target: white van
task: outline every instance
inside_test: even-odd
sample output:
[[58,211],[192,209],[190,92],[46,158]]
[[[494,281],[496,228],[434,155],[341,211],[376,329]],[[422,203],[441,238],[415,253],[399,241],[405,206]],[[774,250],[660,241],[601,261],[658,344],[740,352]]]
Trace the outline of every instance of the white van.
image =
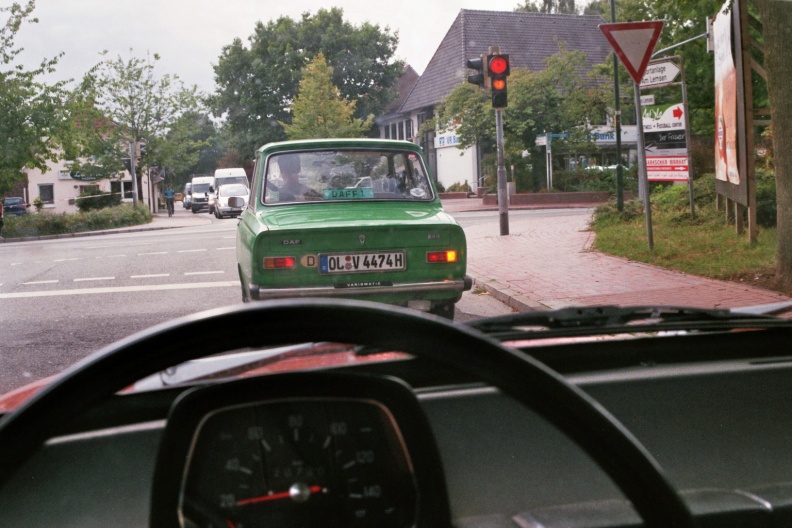
[[217,169],[214,174],[214,178],[208,206],[210,215],[211,214],[215,213],[214,206],[218,198],[218,191],[220,186],[230,184],[241,184],[248,188],[250,187],[246,172],[243,168],[224,168],[222,169]]
[[209,207],[209,196],[213,193],[214,178],[213,176],[195,175],[191,181],[191,188],[189,194],[191,197],[191,203],[190,207],[192,212],[196,213],[201,210]]
[[227,168],[223,169],[217,169],[214,174],[215,181],[214,184],[215,189],[221,185],[233,183],[239,184],[243,184],[247,187],[250,187],[246,172],[243,168]]

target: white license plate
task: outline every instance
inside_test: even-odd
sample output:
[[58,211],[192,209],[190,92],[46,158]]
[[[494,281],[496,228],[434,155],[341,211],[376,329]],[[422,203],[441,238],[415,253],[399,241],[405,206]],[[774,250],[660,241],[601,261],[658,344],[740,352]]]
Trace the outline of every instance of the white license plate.
[[406,270],[406,259],[404,251],[398,251],[394,252],[357,253],[335,254],[319,254],[319,272],[325,274],[382,271],[399,271]]

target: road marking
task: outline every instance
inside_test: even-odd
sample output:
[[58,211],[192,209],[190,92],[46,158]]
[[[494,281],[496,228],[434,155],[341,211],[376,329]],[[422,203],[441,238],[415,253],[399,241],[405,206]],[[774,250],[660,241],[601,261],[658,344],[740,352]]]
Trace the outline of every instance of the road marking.
[[72,281],[77,282],[100,281],[109,280],[113,280],[115,279],[114,275],[113,277],[98,277],[80,278],[76,278]]
[[224,271],[203,271],[199,272],[185,272],[184,274],[185,276],[198,275],[206,275],[219,274],[223,274],[226,272]]
[[200,252],[204,252],[208,250],[204,248],[203,249],[199,249],[181,250],[177,251],[177,253],[181,253]]
[[115,258],[126,257],[126,255],[124,254],[118,254],[116,255],[108,255],[103,257],[101,256],[96,257],[96,259],[107,258]]
[[24,264],[22,263],[19,262],[15,263],[11,263],[11,266],[16,266]]
[[79,258],[66,258],[64,259],[55,259],[54,262],[62,262],[73,261],[82,260]]
[[171,275],[169,273],[165,273],[163,274],[157,274],[137,275],[133,275],[129,277],[133,279],[148,278],[152,278],[167,277]]
[[233,246],[231,247],[224,247],[216,248],[216,250],[233,250],[236,248]]
[[167,251],[163,251],[161,252],[157,252],[139,253],[136,255],[140,256],[159,255],[164,255],[169,253]]
[[239,281],[223,281],[221,282],[208,282],[190,283],[136,286],[116,287],[92,288],[84,288],[69,290],[59,290],[30,292],[0,293],[0,299],[26,298],[37,297],[65,296],[95,294],[113,294],[135,292],[166,291],[171,290],[198,289],[230,287],[239,288]]
[[35,281],[25,282],[21,284],[24,285],[33,285],[48,284],[52,284],[57,283],[60,281],[58,280],[43,280],[41,281]]

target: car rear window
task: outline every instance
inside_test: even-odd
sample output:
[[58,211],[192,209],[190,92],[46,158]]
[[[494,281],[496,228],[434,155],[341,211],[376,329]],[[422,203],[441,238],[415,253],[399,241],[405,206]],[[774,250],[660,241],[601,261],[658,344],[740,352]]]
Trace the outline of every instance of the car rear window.
[[315,150],[274,154],[267,157],[263,202],[269,204],[328,201],[432,201],[434,196],[427,172],[419,155],[411,151],[383,150]]

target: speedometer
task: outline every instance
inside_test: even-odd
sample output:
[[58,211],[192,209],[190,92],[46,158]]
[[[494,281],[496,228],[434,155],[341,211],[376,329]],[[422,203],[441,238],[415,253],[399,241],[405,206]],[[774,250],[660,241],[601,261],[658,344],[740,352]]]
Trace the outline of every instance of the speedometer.
[[313,527],[405,527],[415,525],[417,506],[416,484],[410,460],[396,423],[387,408],[373,400],[324,399],[293,399],[253,403],[219,409],[207,415],[199,425],[190,451],[180,500],[179,515],[184,527],[253,528],[278,526]]

